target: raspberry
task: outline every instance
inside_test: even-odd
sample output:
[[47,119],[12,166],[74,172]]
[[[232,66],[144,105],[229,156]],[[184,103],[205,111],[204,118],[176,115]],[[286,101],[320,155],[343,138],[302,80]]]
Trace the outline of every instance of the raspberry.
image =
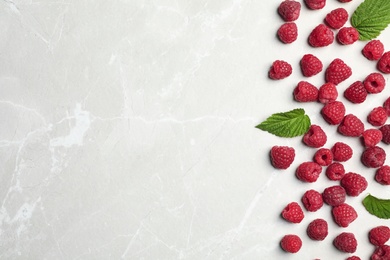
[[387,52],[386,52],[382,55],[377,64],[377,69],[382,72],[386,74],[390,73],[390,51],[389,51]]
[[351,256],[346,259],[347,260],[360,260],[362,259],[357,256]]
[[376,172],[375,176],[375,180],[379,183],[383,185],[390,185],[390,166],[386,165],[379,167],[378,170]]
[[382,126],[378,129],[382,132],[382,142],[386,144],[390,144],[390,124],[387,124]]
[[310,77],[315,75],[322,71],[323,67],[323,65],[321,61],[315,56],[311,54],[307,54],[303,56],[300,62],[300,65],[302,73],[305,77]]
[[362,193],[367,188],[368,184],[367,180],[361,175],[356,173],[350,172],[345,174],[343,178],[341,179],[340,184],[345,190],[347,195],[355,197]]
[[282,217],[286,220],[292,223],[299,223],[303,220],[304,216],[303,210],[302,209],[297,202],[291,202],[283,209],[282,213]]
[[362,154],[361,159],[362,163],[366,166],[370,168],[377,168],[383,166],[386,159],[386,155],[385,150],[378,146],[373,146],[375,147],[370,147],[366,148]]
[[301,249],[302,245],[302,241],[299,236],[292,234],[288,234],[290,235],[285,235],[281,240],[280,244],[282,249],[287,252],[292,253],[296,253]]
[[384,78],[382,74],[374,72],[368,75],[363,82],[364,86],[368,93],[370,93],[374,94],[382,92],[384,88],[386,83]]
[[326,21],[327,25],[334,29],[339,29],[347,22],[348,18],[348,12],[343,8],[338,8],[331,11],[331,12],[327,14],[325,18],[325,23]]
[[300,81],[295,88],[293,92],[294,98],[296,101],[301,102],[312,102],[317,101],[318,97],[318,90],[315,86],[308,82],[304,81]]
[[298,167],[296,171],[296,175],[298,179],[304,182],[309,182],[311,183],[316,181],[322,171],[322,167],[318,164],[314,162],[302,162]]
[[271,79],[278,80],[283,79],[291,75],[292,71],[292,66],[288,63],[284,61],[280,60],[275,60],[277,61],[274,61],[269,71],[269,76]]
[[344,91],[344,97],[348,100],[353,103],[362,103],[365,101],[368,94],[363,84],[363,82],[359,81],[357,81],[353,83]]
[[325,76],[326,82],[330,82],[336,85],[337,85],[348,78],[352,75],[352,71],[351,68],[340,59],[336,58],[330,63],[325,72]]
[[327,177],[331,180],[341,180],[345,173],[345,171],[344,167],[341,163],[335,162],[333,163],[327,167],[326,172],[325,172]]
[[340,185],[336,185],[324,189],[323,194],[322,192],[323,201],[327,204],[331,206],[337,206],[342,204],[345,203],[346,199],[346,193],[345,189],[341,186]]
[[318,97],[319,102],[323,103],[323,104],[331,102],[336,100],[338,96],[338,92],[335,85],[332,83],[325,83],[319,88]]
[[376,129],[366,129],[362,134],[363,143],[365,147],[372,147],[377,145],[382,139],[382,133],[380,130]]
[[372,228],[369,232],[369,239],[370,243],[376,246],[380,246],[385,244],[390,238],[390,228],[386,226],[379,226]]
[[333,241],[334,246],[339,250],[343,252],[352,253],[353,253],[356,251],[357,247],[357,241],[353,233],[345,232],[343,232],[337,236]]
[[352,157],[353,153],[353,152],[352,148],[348,145],[342,142],[336,142],[331,149],[331,150],[333,154],[333,160],[336,161],[343,162],[347,161]]
[[384,52],[384,47],[383,43],[379,40],[372,40],[366,44],[362,50],[362,54],[369,60],[379,60],[383,54]]
[[298,35],[298,30],[297,25],[293,22],[288,22],[290,23],[285,23],[280,26],[277,32],[277,34],[280,40],[284,43],[291,43],[295,41],[297,39]]
[[353,27],[342,27],[338,32],[336,36],[338,42],[344,45],[348,45],[352,44],[358,40],[359,38],[359,32]]
[[281,3],[278,8],[278,12],[282,19],[287,22],[291,22],[297,20],[299,17],[301,8],[301,4],[299,2],[292,0],[286,0],[282,2]]
[[340,226],[341,227],[348,227],[350,223],[351,223],[358,217],[357,213],[353,207],[348,204],[344,203],[343,204],[333,207],[332,212],[333,218],[336,224]]
[[390,97],[388,98],[387,98],[383,104],[383,108],[385,109],[388,116],[390,116]]
[[326,4],[326,0],[304,0],[308,8],[314,10],[318,10],[323,8]]
[[390,259],[390,246],[386,245],[382,245],[378,247],[377,247],[371,256],[370,260],[386,260]]
[[320,24],[314,28],[310,34],[308,39],[309,43],[312,47],[324,47],[330,45],[334,40],[334,34],[332,30],[324,24]]
[[324,148],[320,148],[322,149],[317,150],[314,156],[314,161],[320,165],[323,166],[327,166],[331,164],[333,160],[333,155],[330,149]]
[[332,125],[336,125],[340,123],[343,119],[345,115],[346,110],[344,105],[342,102],[338,101],[333,101],[335,102],[330,102],[324,105],[324,106],[321,111],[321,113],[325,121]]
[[325,133],[320,126],[316,125],[312,124],[314,125],[311,125],[307,133],[305,133],[303,137],[303,141],[307,146],[317,148],[321,147],[326,143],[327,139],[327,137]]
[[322,195],[317,191],[313,190],[309,190],[305,192],[301,200],[306,210],[311,211],[309,212],[314,212],[320,209],[323,205],[323,200]]
[[316,219],[309,223],[309,224],[306,231],[307,231],[307,235],[313,240],[320,241],[324,240],[327,237],[328,233],[328,226],[327,222],[323,219]]
[[386,111],[383,107],[376,107],[370,112],[367,118],[368,121],[371,125],[376,126],[381,126],[385,124],[387,120],[388,117]]
[[339,2],[344,3],[351,2],[353,0],[338,0]]
[[295,156],[295,152],[294,148],[286,146],[273,146],[271,149],[270,154],[271,162],[274,167],[278,169],[286,169],[291,165],[294,160]]
[[357,117],[355,115],[349,114],[345,116],[343,120],[338,127],[338,131],[345,136],[356,137],[358,137],[363,133],[364,129],[364,125],[362,121]]

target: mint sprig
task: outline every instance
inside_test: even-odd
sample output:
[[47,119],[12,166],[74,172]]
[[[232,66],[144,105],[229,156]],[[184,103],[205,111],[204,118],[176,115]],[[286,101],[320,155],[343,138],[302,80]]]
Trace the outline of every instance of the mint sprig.
[[390,23],[390,0],[366,0],[360,4],[351,17],[351,22],[352,26],[356,28],[360,35],[359,40],[371,40],[377,37]]
[[290,137],[288,138],[299,136],[305,134],[308,130],[311,124],[310,118],[306,115],[304,109],[299,108],[287,112],[277,113],[273,114],[260,124],[255,127],[280,137]]
[[367,195],[363,201],[363,204],[367,211],[371,214],[378,217],[379,218],[385,219],[389,219],[390,217],[390,200],[386,199],[380,199],[375,197],[371,195]]

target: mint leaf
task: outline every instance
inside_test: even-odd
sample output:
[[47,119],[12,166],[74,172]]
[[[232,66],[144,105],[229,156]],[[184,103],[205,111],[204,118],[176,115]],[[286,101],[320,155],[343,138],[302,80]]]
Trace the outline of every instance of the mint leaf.
[[387,27],[390,22],[390,0],[366,0],[360,4],[353,14],[351,18],[351,22],[352,26],[356,28],[360,35],[359,40],[371,40],[375,38]]
[[310,119],[305,113],[304,109],[295,109],[290,111],[282,113],[276,113],[272,115],[260,124],[255,127],[280,137],[294,137],[299,136],[305,134],[308,130],[311,124]]
[[363,204],[367,211],[373,215],[377,216],[379,218],[385,219],[389,219],[390,217],[390,200],[384,199],[379,199],[371,195],[367,195],[365,199],[363,200]]

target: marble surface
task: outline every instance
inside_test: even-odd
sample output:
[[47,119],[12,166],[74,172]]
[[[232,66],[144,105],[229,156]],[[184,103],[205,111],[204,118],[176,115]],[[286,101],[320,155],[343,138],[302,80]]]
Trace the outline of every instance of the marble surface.
[[[362,41],[346,48],[335,43],[323,49],[311,49],[306,42],[308,34],[330,10],[341,6],[352,12],[361,1],[344,4],[330,0],[324,9],[316,12],[303,8],[298,24],[300,37],[292,45],[285,45],[276,40],[275,33],[282,21],[275,11],[280,1],[212,0],[2,0],[0,4],[0,154],[0,259],[315,259],[344,259],[349,255],[333,249],[332,238],[342,231],[353,231],[359,240],[358,255],[367,260],[373,249],[367,241],[367,232],[371,226],[389,223],[372,217],[361,206],[361,197],[347,199],[359,211],[359,218],[345,230],[332,223],[329,206],[307,215],[301,224],[290,224],[280,218],[281,209],[290,201],[299,201],[303,192],[310,188],[321,190],[332,184],[324,175],[314,184],[303,184],[294,177],[294,170],[300,162],[311,159],[314,150],[303,146],[300,138],[286,139],[276,137],[253,127],[273,113],[303,107],[314,123],[322,125],[328,133],[328,148],[337,140],[345,140],[359,153],[362,149],[358,140],[339,136],[333,127],[326,125],[320,115],[321,104],[298,104],[292,100],[291,91],[301,76],[298,63],[304,53],[314,53],[326,64],[336,57],[344,58],[355,73],[340,89],[374,71],[376,65],[360,56]],[[294,146],[299,152],[290,170],[278,171],[273,169],[268,160],[269,149],[275,144]],[[330,228],[328,238],[322,242],[310,241],[305,235],[306,224],[318,217],[328,219]],[[363,169],[357,154],[346,165],[349,171],[364,173],[371,182],[367,191],[379,196],[390,197],[390,190],[372,181],[373,170]],[[267,78],[268,68],[274,59],[285,59],[294,66],[294,74],[286,80],[276,82]],[[285,254],[279,247],[279,239],[286,233],[299,233],[304,243],[302,250],[296,255]],[[368,108],[380,105],[390,92],[387,88],[381,95],[370,96],[363,106],[347,104],[347,109],[365,118]],[[390,34],[388,30],[379,37],[390,49]],[[323,73],[310,79],[313,84],[322,85]]]

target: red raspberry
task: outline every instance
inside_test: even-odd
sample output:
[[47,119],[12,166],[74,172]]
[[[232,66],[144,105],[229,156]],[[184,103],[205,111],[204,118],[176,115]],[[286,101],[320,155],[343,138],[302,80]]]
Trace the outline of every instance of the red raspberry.
[[386,155],[385,150],[378,146],[373,146],[375,147],[370,147],[366,148],[362,154],[361,159],[362,163],[366,166],[370,168],[377,168],[383,166],[386,159]]
[[385,87],[386,82],[382,74],[374,72],[368,75],[363,82],[364,86],[368,93],[370,93],[374,94],[382,92]]
[[348,12],[343,8],[338,8],[331,11],[331,12],[326,15],[325,20],[327,24],[328,25],[332,28],[335,29],[339,29],[347,22],[348,18]]
[[355,115],[349,114],[345,116],[343,120],[338,127],[338,130],[342,135],[347,136],[354,137],[358,137],[363,133],[364,129],[364,125],[362,121],[357,117]]
[[357,81],[353,83],[344,91],[344,97],[348,100],[353,103],[362,103],[365,101],[368,94],[363,84],[363,82],[359,81]]
[[333,218],[336,224],[340,226],[341,227],[348,227],[350,223],[351,223],[358,217],[357,213],[353,207],[348,204],[344,203],[343,204],[333,207],[332,212]]
[[301,8],[301,4],[299,2],[292,0],[286,0],[282,2],[281,3],[278,8],[278,12],[282,19],[287,22],[291,22],[297,20],[299,17]]
[[294,160],[295,156],[295,152],[294,148],[286,146],[273,146],[271,149],[270,154],[271,162],[274,167],[278,169],[286,169],[291,165]]
[[312,124],[314,125],[311,125],[307,133],[305,133],[303,137],[303,141],[307,146],[317,148],[321,147],[326,143],[327,139],[327,137],[325,133],[320,126],[316,125]]
[[307,228],[307,234],[312,240],[321,241],[325,239],[327,237],[328,233],[328,223],[323,219],[316,219],[309,223],[309,224]]
[[390,166],[386,165],[382,166],[376,171],[375,177],[375,180],[379,183],[383,185],[390,185]]
[[342,102],[338,101],[333,101],[335,102],[330,102],[324,105],[324,106],[321,111],[321,113],[325,121],[332,125],[336,125],[340,123],[343,119],[345,115],[346,110],[344,105]]
[[332,83],[325,83],[319,88],[318,97],[319,102],[325,104],[336,100],[338,96],[338,92],[335,85]]
[[353,233],[345,232],[343,232],[337,236],[334,240],[333,243],[336,248],[342,252],[353,253],[356,251],[357,247],[357,241]]
[[347,195],[355,197],[361,194],[367,188],[368,184],[367,180],[361,175],[356,173],[350,172],[345,174],[343,178],[341,179],[340,184],[345,190],[347,194]]
[[335,162],[333,163],[327,167],[326,172],[325,172],[327,177],[331,180],[337,181],[335,180],[341,180],[345,173],[345,171],[344,167],[341,163]]
[[340,185],[336,185],[324,189],[322,196],[323,196],[323,201],[327,204],[331,206],[337,206],[342,204],[345,203],[346,199],[346,193],[345,189],[341,186]]
[[336,58],[330,63],[325,72],[325,76],[326,82],[330,82],[336,85],[349,78],[352,74],[352,72],[351,68],[340,59]]
[[343,162],[347,161],[352,157],[353,153],[353,152],[352,148],[348,145],[342,142],[336,142],[331,149],[331,150],[333,154],[333,160],[336,161]]
[[314,161],[320,165],[323,166],[327,166],[331,164],[333,160],[333,155],[330,149],[324,148],[320,148],[322,149],[317,150],[314,156]]
[[284,61],[280,60],[275,60],[277,61],[274,61],[269,71],[269,76],[271,79],[278,80],[283,79],[291,75],[292,71],[292,66],[288,63]]
[[361,258],[357,256],[351,256],[346,259],[347,260],[361,260]]
[[369,239],[370,243],[376,246],[380,246],[385,244],[390,238],[390,228],[386,226],[379,226],[372,228],[369,232]]
[[306,77],[310,77],[315,75],[322,71],[323,67],[323,65],[321,61],[315,56],[311,54],[307,54],[303,56],[300,62],[300,66],[302,71],[302,74]]
[[285,235],[281,240],[280,244],[282,249],[287,252],[292,253],[296,253],[301,249],[302,245],[302,241],[299,236],[292,234],[288,234],[290,235]]
[[378,129],[382,132],[382,142],[386,144],[390,144],[390,124],[387,124],[382,126]]
[[351,2],[353,0],[338,0],[339,2],[344,3]]
[[317,101],[318,97],[318,90],[315,86],[308,82],[304,81],[300,81],[295,88],[293,92],[294,98],[296,101],[301,102],[312,102]]
[[382,133],[380,130],[376,129],[366,129],[362,134],[363,143],[365,147],[372,147],[377,145],[382,139]]
[[348,45],[352,44],[358,40],[359,38],[359,32],[353,27],[342,27],[338,32],[336,37],[339,43],[343,44],[344,45]]
[[387,52],[386,52],[382,55],[377,64],[377,69],[382,72],[386,74],[390,73],[390,51],[389,51]]
[[390,97],[386,99],[383,105],[384,109],[385,109],[388,116],[390,116]]
[[377,247],[371,256],[370,260],[386,260],[390,259],[390,246],[386,245],[382,245],[378,247]]
[[298,167],[296,171],[296,175],[298,179],[304,182],[309,182],[311,183],[316,181],[322,171],[322,167],[318,164],[314,162],[302,162]]
[[387,120],[388,117],[386,111],[383,107],[376,107],[370,112],[367,118],[368,121],[371,125],[376,126],[381,126],[385,124]]
[[305,192],[301,200],[304,206],[307,211],[314,212],[320,209],[323,205],[323,200],[322,195],[317,191],[313,190],[309,190]]
[[332,30],[324,24],[321,24],[314,28],[310,34],[308,39],[309,43],[312,47],[324,47],[330,45],[334,40],[334,34]]
[[286,220],[292,223],[299,223],[303,220],[304,216],[303,210],[297,202],[291,202],[283,209],[282,213],[282,217]]
[[297,25],[293,22],[288,22],[290,23],[285,23],[280,26],[277,32],[277,34],[280,40],[284,43],[291,43],[295,41],[297,39],[298,35],[298,30]]
[[379,60],[383,54],[384,52],[384,47],[383,43],[379,40],[370,40],[372,41],[368,42],[362,50],[362,53],[367,59],[372,60]]
[[326,0],[304,0],[308,8],[314,10],[318,10],[323,8],[326,4]]

